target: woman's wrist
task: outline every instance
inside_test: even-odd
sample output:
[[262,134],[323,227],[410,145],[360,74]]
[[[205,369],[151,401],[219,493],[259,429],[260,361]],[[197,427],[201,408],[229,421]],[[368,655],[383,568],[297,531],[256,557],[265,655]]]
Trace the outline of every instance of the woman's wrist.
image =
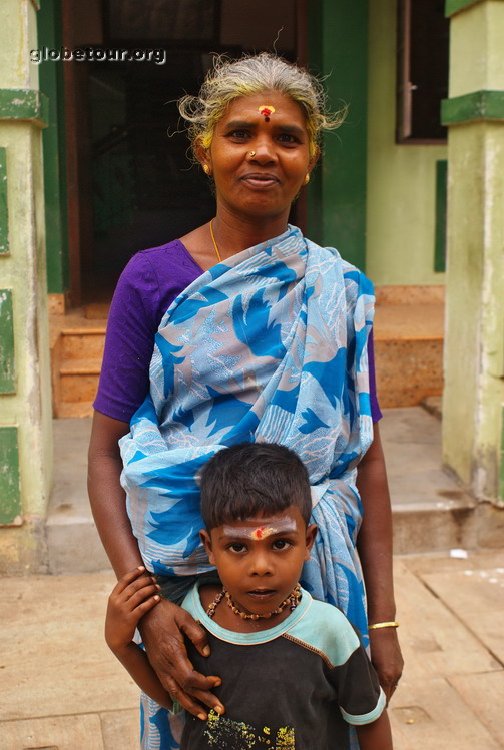
[[144,641],[151,634],[155,636],[158,630],[160,621],[166,621],[167,608],[177,608],[179,606],[162,597],[159,603],[144,615],[143,616],[137,626]]
[[386,591],[382,590],[368,593],[368,623],[371,624],[396,621],[397,610],[396,606],[393,588]]
[[386,629],[397,629],[399,626],[399,622],[395,620],[388,620],[384,621],[378,622],[373,622],[368,625],[368,631],[376,631]]
[[393,622],[398,621],[396,607],[392,605],[384,606],[370,607],[368,609],[368,624],[371,625],[386,622]]

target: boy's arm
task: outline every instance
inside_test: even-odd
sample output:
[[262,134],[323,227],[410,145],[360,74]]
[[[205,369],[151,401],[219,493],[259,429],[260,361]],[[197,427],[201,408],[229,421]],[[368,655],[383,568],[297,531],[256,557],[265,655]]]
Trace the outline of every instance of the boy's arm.
[[105,625],[105,639],[109,647],[137,684],[144,692],[161,705],[168,709],[172,709],[172,700],[160,682],[150,664],[144,651],[132,641],[136,627],[142,616],[156,605],[160,600],[158,593],[159,587],[153,578],[147,574],[144,567],[140,566],[123,576],[114,587],[108,601]]
[[135,642],[131,642],[127,645],[117,650],[111,649],[114,654],[125,668],[141,690],[160,705],[170,710],[172,709],[173,703],[169,695],[162,685],[148,660],[146,653]]
[[375,721],[369,724],[363,725],[356,727],[359,741],[360,750],[393,750],[393,745],[389,718],[386,710],[384,710],[380,717]]

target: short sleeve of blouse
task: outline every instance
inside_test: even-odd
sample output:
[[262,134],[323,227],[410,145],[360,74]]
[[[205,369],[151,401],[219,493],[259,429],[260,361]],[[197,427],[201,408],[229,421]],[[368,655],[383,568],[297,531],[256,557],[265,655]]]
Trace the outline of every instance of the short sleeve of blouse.
[[108,416],[127,423],[147,394],[149,386],[148,369],[153,350],[154,336],[159,323],[156,312],[159,306],[159,289],[157,277],[146,255],[141,252],[132,257],[121,274],[114,293],[108,317],[104,352],[97,395],[94,404],[96,410]]

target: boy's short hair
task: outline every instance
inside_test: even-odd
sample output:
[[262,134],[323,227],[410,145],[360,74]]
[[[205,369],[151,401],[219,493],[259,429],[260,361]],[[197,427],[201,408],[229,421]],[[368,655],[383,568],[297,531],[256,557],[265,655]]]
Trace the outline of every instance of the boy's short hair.
[[263,443],[244,443],[224,449],[215,454],[202,469],[200,477],[201,505],[201,515],[208,531],[226,523],[264,515],[278,513],[293,505],[298,506],[305,522],[308,526],[312,508],[311,491],[307,469],[296,453],[282,445]]

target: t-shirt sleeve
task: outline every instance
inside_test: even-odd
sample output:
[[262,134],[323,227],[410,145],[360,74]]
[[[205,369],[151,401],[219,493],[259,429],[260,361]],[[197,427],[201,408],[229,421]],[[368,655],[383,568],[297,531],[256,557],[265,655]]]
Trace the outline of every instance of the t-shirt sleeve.
[[121,274],[114,293],[108,318],[104,352],[97,395],[94,404],[94,408],[105,415],[121,421],[128,422],[147,394],[149,387],[149,366],[153,350],[154,336],[159,324],[157,313],[160,292],[157,278],[148,259],[140,252],[133,256]]
[[331,678],[337,688],[339,705],[343,718],[350,724],[359,726],[370,723],[377,720],[386,706],[386,697],[380,686],[377,674],[373,667],[363,646],[359,645],[351,654],[345,663],[334,668]]

